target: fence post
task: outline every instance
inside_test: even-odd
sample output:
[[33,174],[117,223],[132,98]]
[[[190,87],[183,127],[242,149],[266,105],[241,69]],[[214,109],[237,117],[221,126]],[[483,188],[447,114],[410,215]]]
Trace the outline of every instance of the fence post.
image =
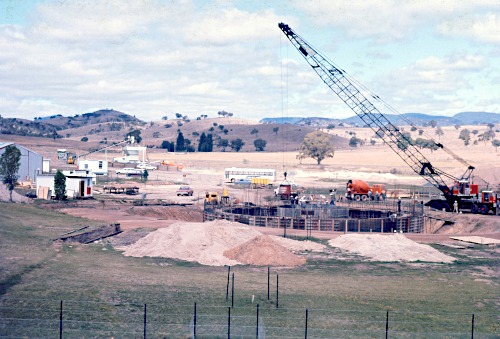
[[63,302],[61,299],[60,304],[60,311],[59,328],[59,338],[62,339],[63,325]]
[[279,306],[279,276],[277,272],[276,274],[276,308],[280,307]]
[[143,338],[146,339],[146,335],[147,335],[146,331],[147,317],[147,304],[144,304],[144,329]]
[[259,335],[258,336],[259,330],[259,304],[257,304],[256,307],[256,338],[258,339]]
[[386,325],[385,334],[385,338],[388,339],[388,324],[389,316],[389,312],[387,309],[386,316]]
[[196,319],[197,315],[197,305],[195,301],[194,306],[194,322],[193,320],[194,326],[194,339],[196,339],[196,329],[197,317]]
[[228,331],[227,333],[228,339],[230,339],[230,321],[231,311],[231,307],[228,307]]
[[234,273],[232,273],[232,292],[231,307],[232,309],[234,306]]
[[308,325],[308,310],[306,307],[306,312],[305,327],[305,339],[307,339]]
[[230,266],[228,266],[227,284],[226,289],[226,302],[228,299],[229,286],[230,274]]
[[475,338],[474,337],[474,314],[472,314],[472,320],[471,335],[471,339]]
[[270,300],[270,268],[268,265],[268,279],[267,279],[268,281],[267,288],[268,286],[267,291],[267,299]]

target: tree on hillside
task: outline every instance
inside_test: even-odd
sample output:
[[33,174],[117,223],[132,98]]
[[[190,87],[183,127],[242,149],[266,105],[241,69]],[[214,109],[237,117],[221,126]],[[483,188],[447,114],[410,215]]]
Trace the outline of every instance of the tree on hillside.
[[2,178],[2,182],[6,185],[9,190],[10,196],[10,202],[12,202],[12,192],[19,177],[18,172],[20,165],[21,152],[15,145],[10,145],[6,147],[4,152],[0,158],[0,175]]
[[175,115],[177,119],[181,119],[182,118],[182,114],[180,113],[175,113]]
[[349,140],[349,146],[354,147],[358,147],[356,146],[359,146],[357,145],[362,143],[362,140],[354,136]]
[[56,200],[62,200],[66,199],[66,176],[59,170],[58,169],[54,177],[54,192]]
[[163,149],[165,149],[169,152],[174,152],[175,148],[175,143],[173,142],[168,141],[164,140],[161,145],[162,150]]
[[205,133],[202,133],[199,140],[198,149],[199,152],[212,152],[213,148],[213,141],[212,134],[205,135]]
[[259,130],[258,132],[258,129],[254,128],[253,128],[250,133],[252,135],[256,134],[255,135],[256,139],[257,138]]
[[432,128],[435,128],[437,125],[437,121],[433,120],[431,120],[430,119],[429,124]]
[[126,138],[130,137],[134,137],[134,142],[138,144],[142,141],[142,137],[140,136],[141,132],[140,130],[136,129],[126,134]]
[[275,133],[276,136],[279,130],[279,127],[275,127],[271,130]]
[[178,131],[178,135],[176,140],[175,151],[185,151],[186,149],[185,139],[182,132],[179,129]]
[[444,133],[441,127],[439,126],[438,125],[436,129],[435,130],[435,134],[438,136],[439,140],[441,136],[445,134]]
[[328,157],[334,157],[334,149],[330,142],[329,136],[327,133],[320,131],[314,131],[306,135],[300,147],[299,152],[300,157],[308,157],[312,158],[316,160],[318,165],[320,165],[322,160]]
[[268,142],[260,138],[255,140],[254,141],[254,145],[256,149],[256,151],[264,151],[265,148]]
[[225,152],[226,148],[229,147],[229,140],[227,139],[221,139],[223,138],[219,139],[218,144],[217,142],[217,147],[222,148],[222,152]]
[[492,139],[492,144],[495,148],[496,153],[497,151],[497,149],[500,145],[500,140],[496,139],[494,139],[493,141]]
[[460,131],[459,138],[459,139],[463,140],[465,146],[469,145],[470,141],[470,131],[467,129],[463,129]]
[[241,149],[245,144],[242,139],[238,138],[230,141],[230,148],[238,153]]

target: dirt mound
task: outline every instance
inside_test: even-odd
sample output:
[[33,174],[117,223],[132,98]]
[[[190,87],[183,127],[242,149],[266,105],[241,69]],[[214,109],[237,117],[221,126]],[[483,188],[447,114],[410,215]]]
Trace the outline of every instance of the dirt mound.
[[441,253],[428,245],[420,244],[413,241],[407,238],[402,234],[389,234],[385,235],[375,234],[346,234],[329,241],[329,245],[353,252],[369,258],[370,261],[406,261],[411,262],[415,261],[434,262],[441,262],[448,263],[452,262],[456,259]]
[[240,262],[228,258],[223,255],[225,251],[240,245],[262,234],[261,233],[241,224],[223,220],[215,220],[215,221],[203,223],[192,223],[178,222],[166,228],[159,229],[149,234],[132,245],[122,248],[126,256],[142,257],[143,256],[172,258],[199,263],[212,266],[236,265]]
[[[433,230],[433,233],[440,234],[446,234],[489,233],[496,233],[500,232],[500,226],[499,217],[491,214],[487,215],[473,214],[457,214],[445,212],[433,212],[432,215],[439,218],[452,221],[453,224],[439,227],[439,229]],[[441,222],[442,225],[445,222]]]
[[136,206],[129,209],[126,213],[133,215],[138,215],[155,218],[164,219],[180,220],[185,221],[201,222],[203,219],[203,211],[198,208],[189,207],[183,206],[156,206],[152,207],[148,206]]
[[298,256],[292,253],[287,249],[271,239],[269,236],[263,235],[254,238],[241,245],[224,252],[224,256],[244,264],[252,265],[273,266],[297,266],[306,264],[306,259]]

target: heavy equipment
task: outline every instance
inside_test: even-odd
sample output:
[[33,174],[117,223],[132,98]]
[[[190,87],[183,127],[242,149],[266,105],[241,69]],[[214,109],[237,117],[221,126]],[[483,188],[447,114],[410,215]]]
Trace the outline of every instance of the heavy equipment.
[[348,180],[346,187],[346,195],[348,199],[353,199],[358,201],[374,200],[379,200],[375,197],[383,197],[384,200],[387,193],[384,184],[374,184],[370,186],[369,184],[362,180],[356,179],[358,180]]
[[[285,23],[279,23],[279,27],[288,39],[304,58],[327,86],[345,102],[367,126],[371,128],[398,156],[418,174],[442,192],[444,200],[435,200],[427,203],[432,207],[450,211],[453,205],[457,202],[460,210],[469,210],[474,213],[480,212],[486,214],[491,210],[496,213],[496,194],[484,194],[478,191],[478,185],[471,183],[472,172],[475,168],[446,148],[441,143],[436,142],[437,146],[451,155],[467,167],[464,173],[460,178],[434,167],[431,163],[401,130],[387,119],[368,99],[358,88],[363,88],[356,80],[350,76],[343,70],[337,67],[302,38]],[[370,94],[375,101],[383,102],[377,95]],[[445,182],[445,178],[454,182],[452,188]]]

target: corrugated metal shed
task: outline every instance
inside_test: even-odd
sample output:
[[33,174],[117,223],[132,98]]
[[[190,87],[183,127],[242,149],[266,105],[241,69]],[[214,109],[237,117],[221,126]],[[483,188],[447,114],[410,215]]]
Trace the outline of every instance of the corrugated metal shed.
[[23,146],[13,142],[0,142],[0,156],[5,152],[5,148],[10,145],[14,145],[20,150],[21,154],[21,160],[20,167],[18,173],[19,177],[18,181],[35,181],[37,172],[40,173],[42,172],[43,158],[41,155]]

